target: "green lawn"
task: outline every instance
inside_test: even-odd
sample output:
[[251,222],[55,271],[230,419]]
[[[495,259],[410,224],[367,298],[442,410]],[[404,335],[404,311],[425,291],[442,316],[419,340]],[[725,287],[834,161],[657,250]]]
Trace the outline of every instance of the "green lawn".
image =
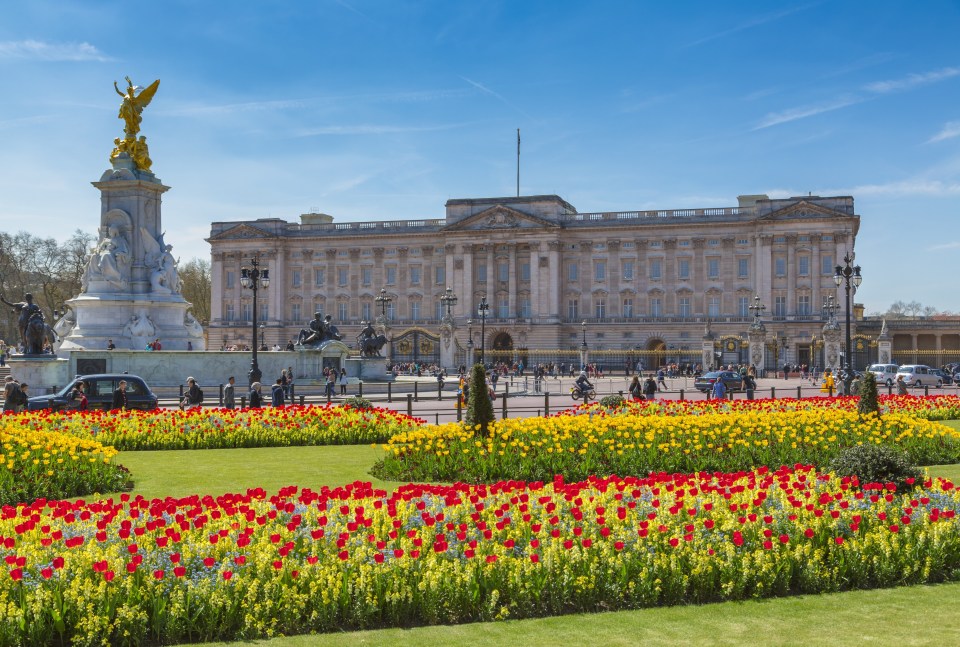
[[[283,638],[253,643],[277,647],[301,647],[317,645],[438,645],[465,644],[538,646],[580,643],[595,645],[632,645],[641,643],[679,645],[830,645],[895,644],[901,645],[960,644],[960,583],[937,585],[699,606],[662,608],[602,614],[577,615],[519,621],[357,632]],[[261,486],[271,493],[288,484],[315,489],[362,480],[390,490],[399,484],[375,479],[367,473],[381,451],[364,445],[191,451],[122,452],[116,460],[131,469],[136,485],[134,492],[149,498],[244,491]],[[960,481],[960,464],[930,467],[930,474]],[[960,421],[950,424],[960,430]]]

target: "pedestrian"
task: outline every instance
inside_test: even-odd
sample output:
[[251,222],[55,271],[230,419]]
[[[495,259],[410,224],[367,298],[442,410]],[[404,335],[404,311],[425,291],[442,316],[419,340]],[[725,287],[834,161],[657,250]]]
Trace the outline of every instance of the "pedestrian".
[[665,370],[661,367],[657,373],[657,385],[659,390],[667,391],[667,386],[665,383]]
[[826,393],[832,396],[835,382],[832,374],[830,369],[824,370],[823,383],[820,389],[821,393]]
[[293,371],[292,366],[287,368],[287,383],[285,387],[285,391],[286,397],[289,402],[293,403],[294,391],[294,375]]
[[21,384],[8,375],[6,379],[4,390],[4,396],[3,411],[6,412],[16,413],[23,410],[23,407],[26,406],[26,399]]
[[[347,372],[345,368],[341,368],[339,379],[340,393],[341,396],[347,396],[347,389],[348,381]],[[442,373],[441,375],[441,381],[442,379]]]
[[791,366],[789,364],[785,364],[783,368],[784,370],[784,381],[788,380],[788,377]]
[[848,395],[860,395],[861,378],[855,374],[850,384],[850,392]]
[[284,407],[284,393],[281,378],[277,378],[276,383],[273,385],[271,393],[271,405],[274,407]]
[[252,382],[249,397],[249,408],[260,408],[262,405],[262,397],[261,390],[262,386],[260,382]]
[[117,389],[114,391],[111,406],[111,410],[123,410],[127,408],[127,396],[126,392],[127,382],[124,380],[120,380]]
[[720,400],[724,399],[726,394],[726,388],[725,384],[721,378],[718,378],[714,383],[712,389],[712,393],[714,398]]
[[642,399],[643,393],[639,378],[640,376],[634,375],[628,389],[631,396],[634,401],[638,401]]
[[193,351],[193,348],[192,341],[188,340],[187,345],[187,351]]
[[754,392],[756,387],[756,383],[754,378],[751,372],[747,372],[743,377],[743,383],[746,394],[747,400],[754,400]]
[[186,379],[187,387],[188,387],[180,403],[180,409],[196,408],[200,407],[203,401],[203,392],[199,387],[195,379],[191,376]]
[[228,378],[228,382],[224,387],[223,393],[224,407],[232,411],[235,407],[235,379],[233,375]]
[[85,385],[83,381],[78,381],[73,388],[70,395],[70,400],[76,403],[75,408],[80,411],[84,411],[88,410],[88,399],[85,393]]
[[107,346],[107,350],[110,351],[115,350],[116,347],[112,339],[109,339],[108,342]]
[[900,396],[904,396],[908,394],[908,390],[903,375],[897,375],[896,379],[897,395]]
[[643,385],[643,392],[646,400],[651,401],[655,400],[657,389],[657,385],[652,375],[648,375]]
[[327,379],[325,387],[325,394],[328,399],[330,399],[334,396],[335,392],[335,388],[337,376],[337,372],[336,369],[330,369],[327,373]]

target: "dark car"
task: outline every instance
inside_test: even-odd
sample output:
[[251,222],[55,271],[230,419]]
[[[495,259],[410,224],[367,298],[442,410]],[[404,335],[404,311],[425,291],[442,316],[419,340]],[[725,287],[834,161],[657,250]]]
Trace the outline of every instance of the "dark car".
[[942,384],[945,385],[953,384],[954,379],[952,374],[948,371],[943,369],[937,369],[932,372],[938,375],[942,380]]
[[94,375],[78,376],[59,392],[51,395],[35,396],[28,399],[28,411],[51,409],[51,403],[54,411],[77,408],[79,403],[70,397],[75,383],[84,382],[89,409],[111,409],[113,394],[121,380],[127,381],[127,409],[154,410],[158,405],[158,398],[150,389],[143,379],[137,376],[124,374],[96,374]]
[[722,380],[726,388],[726,392],[743,391],[743,380],[739,373],[731,371],[713,371],[705,374],[699,377],[695,380],[694,387],[704,393],[711,393],[714,383],[718,380]]

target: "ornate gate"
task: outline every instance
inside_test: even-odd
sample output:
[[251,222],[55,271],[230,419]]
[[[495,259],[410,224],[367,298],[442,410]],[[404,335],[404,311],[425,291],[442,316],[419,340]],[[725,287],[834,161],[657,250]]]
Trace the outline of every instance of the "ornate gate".
[[433,364],[440,365],[441,360],[440,353],[440,337],[420,328],[414,328],[406,331],[400,335],[393,337],[391,362],[395,364],[415,362],[419,364]]

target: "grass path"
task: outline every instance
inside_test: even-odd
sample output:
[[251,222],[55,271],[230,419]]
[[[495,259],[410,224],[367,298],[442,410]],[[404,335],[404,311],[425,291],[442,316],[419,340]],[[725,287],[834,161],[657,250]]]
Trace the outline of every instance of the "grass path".
[[[400,647],[459,645],[478,645],[539,647],[557,645],[623,646],[642,645],[690,645],[837,646],[888,645],[906,646],[960,644],[960,614],[956,602],[960,597],[960,583],[777,599],[596,614],[584,614],[529,620],[301,636],[243,643],[273,647],[326,647],[362,645]],[[242,643],[215,643],[211,645],[238,645]]]

